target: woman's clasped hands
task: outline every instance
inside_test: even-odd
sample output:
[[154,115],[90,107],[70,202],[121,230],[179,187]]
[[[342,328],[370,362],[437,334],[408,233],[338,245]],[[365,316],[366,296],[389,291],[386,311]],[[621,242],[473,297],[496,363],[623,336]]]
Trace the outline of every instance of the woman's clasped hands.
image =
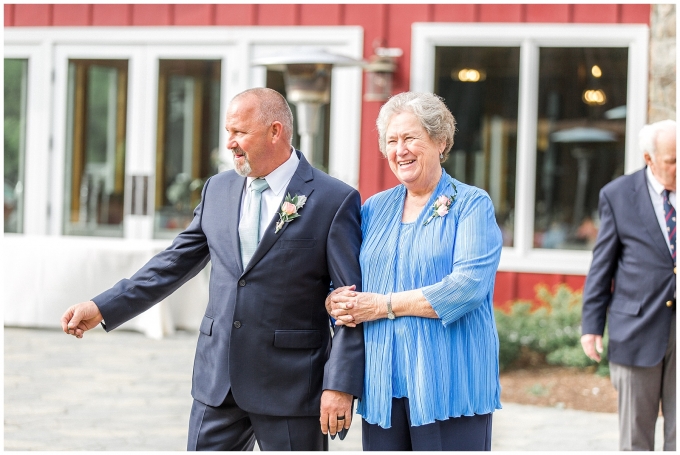
[[356,327],[357,324],[378,319],[385,317],[386,311],[386,297],[382,294],[363,292],[356,292],[356,285],[351,285],[337,288],[326,297],[326,308],[328,313],[336,320],[335,325],[340,326]]

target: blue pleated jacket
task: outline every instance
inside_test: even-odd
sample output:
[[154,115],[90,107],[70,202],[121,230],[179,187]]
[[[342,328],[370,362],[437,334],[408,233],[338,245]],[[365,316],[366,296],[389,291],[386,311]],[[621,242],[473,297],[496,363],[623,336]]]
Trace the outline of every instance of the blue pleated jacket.
[[[359,402],[358,412],[367,422],[390,428],[391,397],[408,397],[411,423],[415,426],[455,417],[489,413],[501,408],[498,357],[499,342],[493,313],[493,288],[502,246],[501,233],[496,221],[492,201],[484,190],[457,181],[444,172],[437,186],[420,216],[412,223],[401,223],[406,188],[401,185],[377,194],[367,200],[362,209],[362,226],[363,240],[360,257],[363,291],[381,293],[420,289],[438,315],[438,319],[415,317],[398,317],[394,320],[382,319],[364,323],[366,354],[364,392]],[[456,196],[447,214],[425,223],[432,214],[434,201],[441,195]]]

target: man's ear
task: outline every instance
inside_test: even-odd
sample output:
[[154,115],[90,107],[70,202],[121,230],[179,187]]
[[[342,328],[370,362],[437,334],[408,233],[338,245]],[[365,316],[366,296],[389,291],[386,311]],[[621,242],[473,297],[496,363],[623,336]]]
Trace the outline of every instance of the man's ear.
[[643,156],[646,164],[648,165],[646,166],[651,166],[652,162],[653,163],[651,155],[647,152],[645,152]]
[[271,124],[270,129],[270,136],[272,143],[275,143],[282,139],[283,131],[283,127],[282,123],[278,121],[275,121]]

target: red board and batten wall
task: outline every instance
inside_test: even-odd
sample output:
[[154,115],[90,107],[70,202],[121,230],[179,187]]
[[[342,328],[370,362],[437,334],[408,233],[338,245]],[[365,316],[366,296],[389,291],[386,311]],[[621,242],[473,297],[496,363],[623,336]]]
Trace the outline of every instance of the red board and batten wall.
[[[364,59],[372,55],[374,43],[384,47],[396,47],[404,50],[395,75],[393,89],[394,93],[408,90],[410,83],[411,39],[411,24],[415,22],[602,23],[634,23],[650,25],[650,4],[205,4],[4,4],[4,27],[37,26],[257,26],[358,25],[364,28]],[[398,183],[378,150],[375,122],[381,102],[362,101],[360,172],[359,187],[363,199]],[[509,272],[498,272],[494,297],[497,306],[502,307],[515,300],[534,300],[536,284],[556,285],[564,283],[576,290],[581,289],[585,280],[584,276]]]

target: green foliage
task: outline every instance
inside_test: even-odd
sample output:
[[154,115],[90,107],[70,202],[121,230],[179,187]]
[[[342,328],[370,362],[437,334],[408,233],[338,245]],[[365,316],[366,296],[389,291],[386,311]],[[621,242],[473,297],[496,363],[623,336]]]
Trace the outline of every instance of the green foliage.
[[[597,364],[585,355],[580,344],[581,326],[582,293],[572,291],[567,285],[558,285],[552,293],[544,284],[537,287],[537,298],[545,304],[532,312],[532,303],[519,301],[514,303],[508,313],[495,309],[495,315],[500,344],[499,363],[502,370],[517,362],[528,353],[539,354],[548,364],[585,368]],[[608,364],[606,354],[607,337],[605,332],[603,359],[598,367],[597,374],[608,375]]]

